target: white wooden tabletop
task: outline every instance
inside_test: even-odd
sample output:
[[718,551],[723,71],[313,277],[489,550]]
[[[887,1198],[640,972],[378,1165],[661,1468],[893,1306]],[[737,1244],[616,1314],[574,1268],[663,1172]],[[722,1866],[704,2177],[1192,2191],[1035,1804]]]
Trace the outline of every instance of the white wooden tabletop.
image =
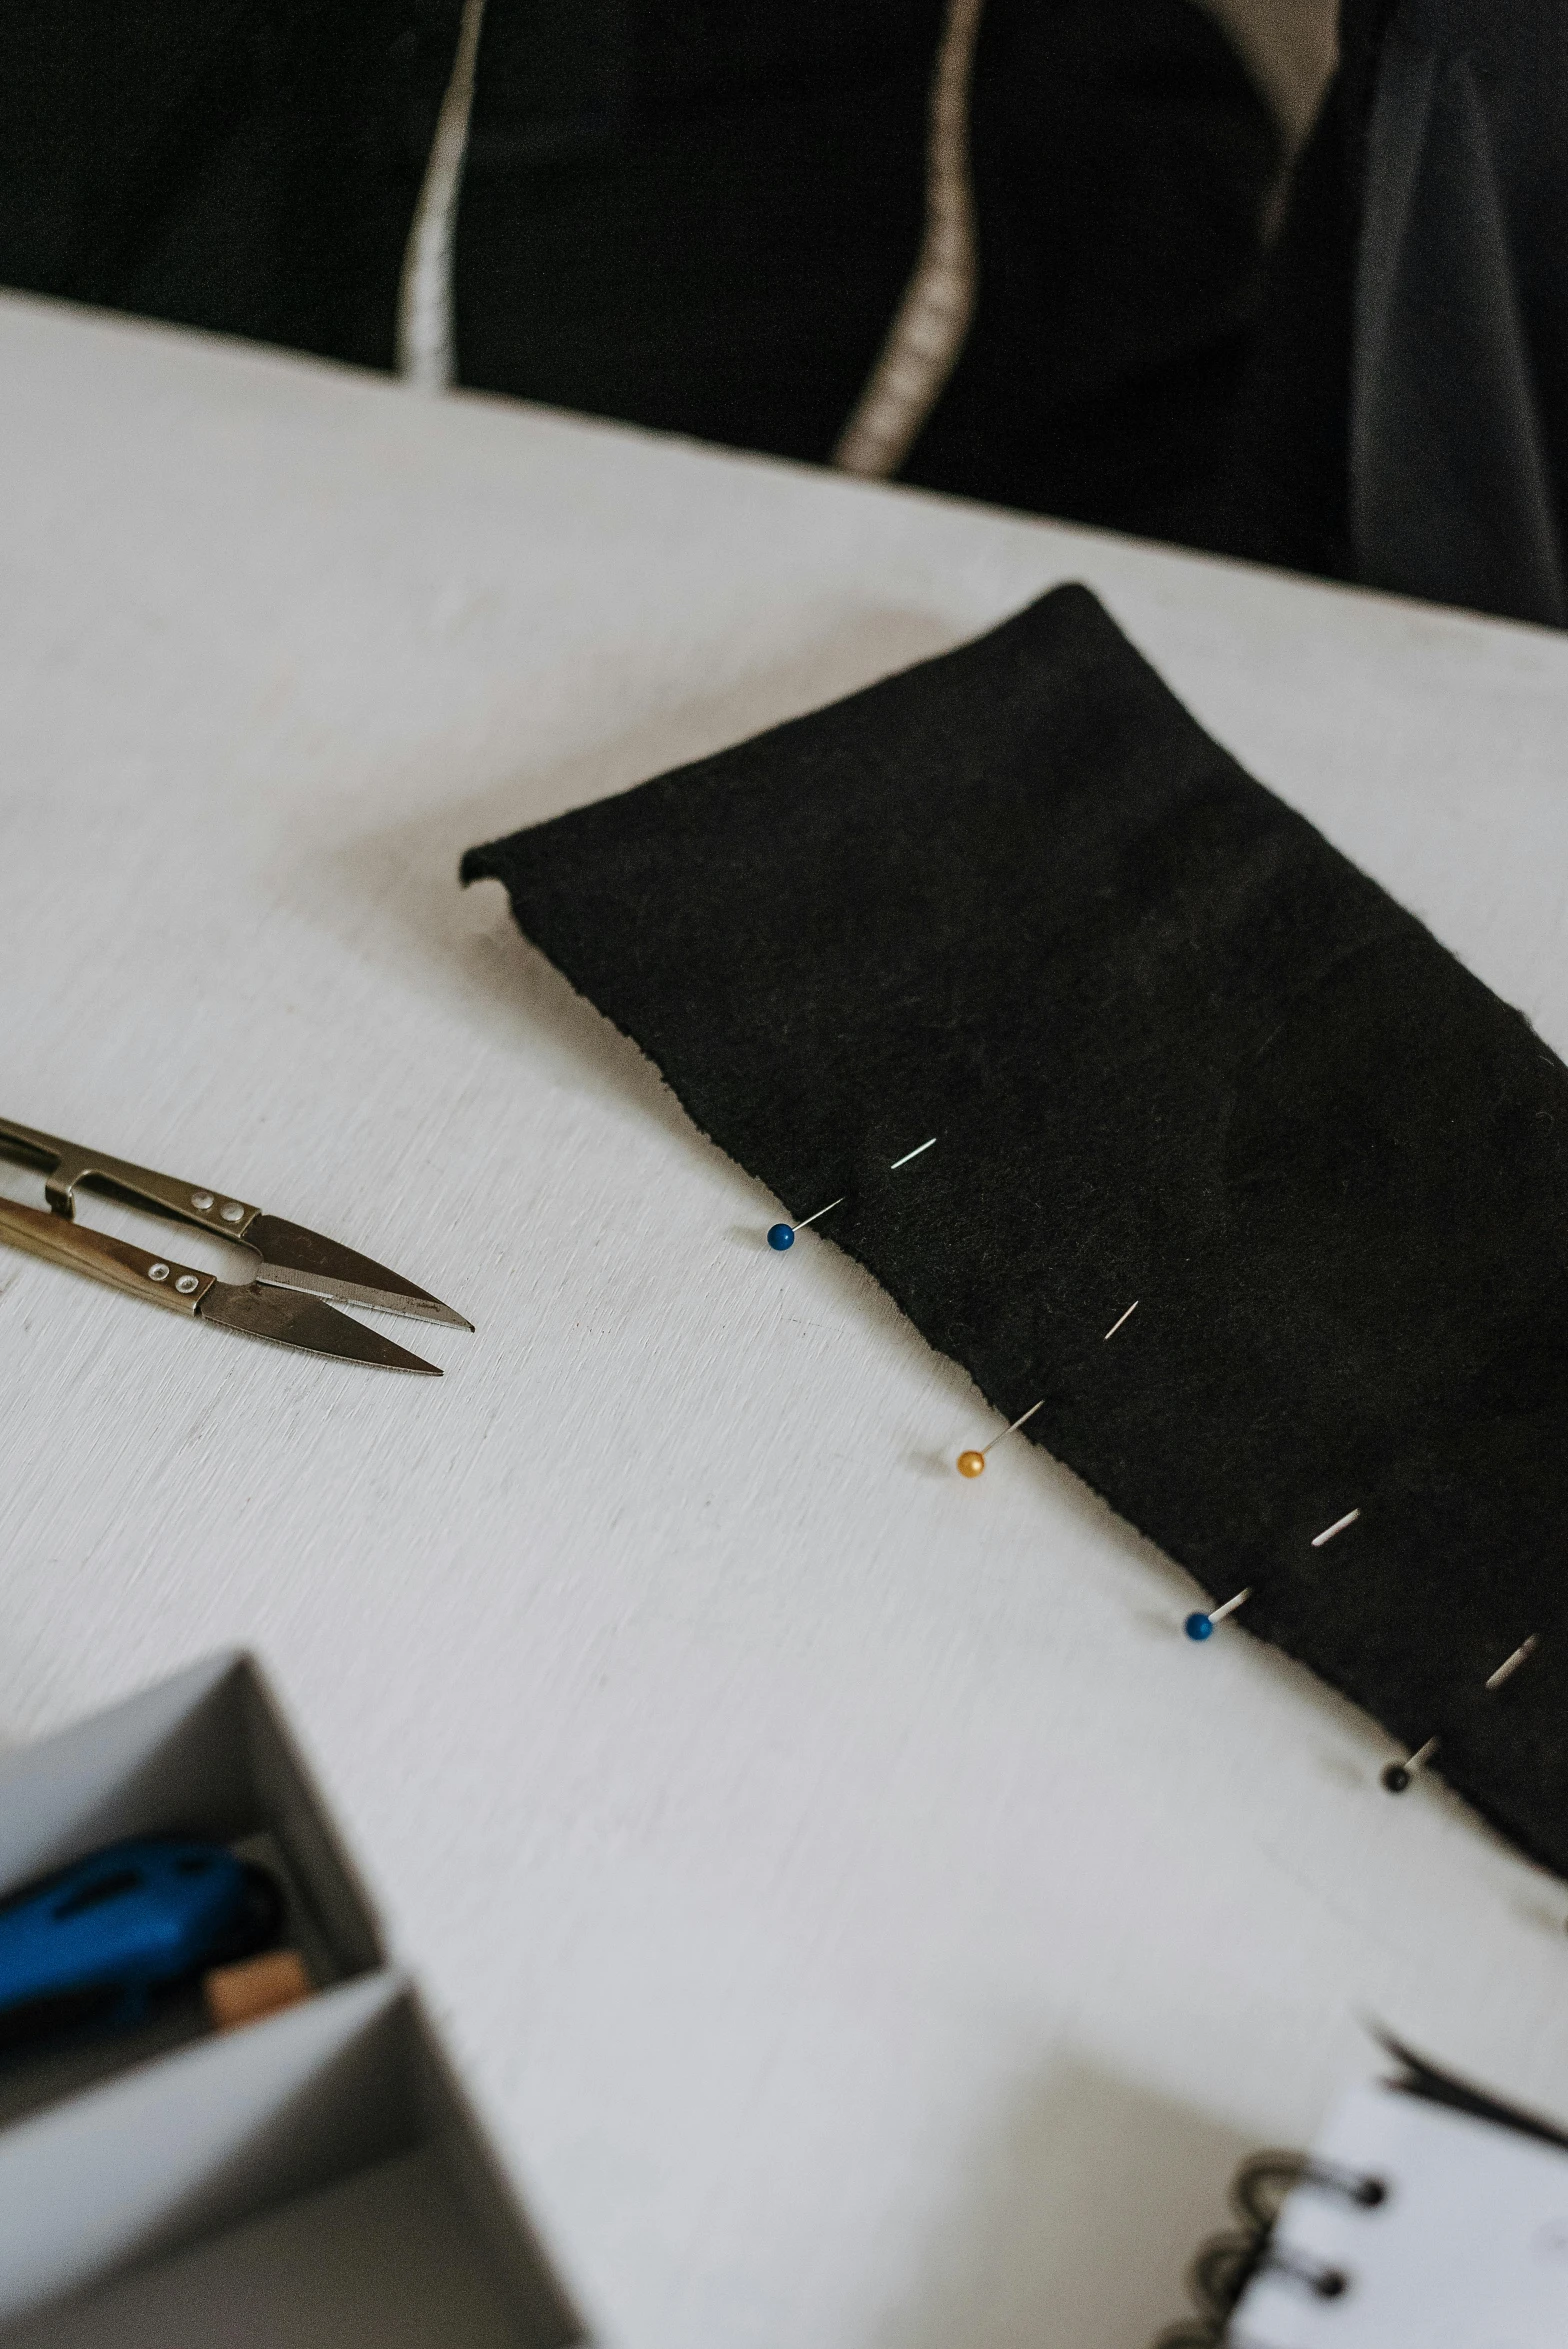
[[1434,1781],[1393,1803],[1376,1783],[1389,1747],[1362,1716],[1237,1630],[1197,1649],[1179,1635],[1192,1587],[1045,1457],[1017,1443],[972,1487],[948,1464],[996,1427],[972,1390],[824,1240],[767,1252],[774,1201],[692,1129],[650,1068],[515,935],[499,889],[457,890],[463,848],[734,740],[976,632],[1057,580],[1086,578],[1209,727],[1568,1051],[1568,642],[478,399],[430,402],[389,382],[15,300],[0,305],[0,904],[5,1114],[238,1194],[377,1255],[472,1314],[478,1335],[383,1322],[447,1369],[441,1384],[333,1367],[176,1321],[28,1258],[0,1253],[4,1532],[0,1739],[26,1739],[223,1644],[263,1655],[568,2282],[616,2349],[1135,2349],[1183,2307],[1180,2272],[1243,2151],[1304,2136],[1364,2057],[1363,2014],[1514,2093],[1568,2112],[1568,1893],[1492,1840]]

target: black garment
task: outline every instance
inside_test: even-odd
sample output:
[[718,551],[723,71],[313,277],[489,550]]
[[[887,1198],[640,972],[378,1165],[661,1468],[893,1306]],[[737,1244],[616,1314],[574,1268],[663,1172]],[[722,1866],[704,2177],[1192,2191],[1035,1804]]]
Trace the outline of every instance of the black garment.
[[[921,244],[929,88],[945,0],[488,0],[455,255],[459,368],[466,383],[810,461],[828,458],[880,349]],[[1174,493],[1211,464],[1259,267],[1258,225],[1277,159],[1270,117],[1221,36],[1190,0],[987,0],[972,108],[981,241],[979,310],[970,347],[908,470],[922,484],[1157,531]],[[393,363],[402,258],[455,43],[461,0],[52,0],[0,12],[0,282],[383,366]]]
[[738,446],[824,462],[872,365],[914,260],[922,224],[926,95],[943,0],[572,0],[488,0],[457,239],[457,344],[464,383]]
[[[736,748],[468,855],[463,876],[503,879],[520,926],[659,1066],[695,1121],[799,1216],[843,1199],[798,1245],[843,1247],[871,1271],[933,1345],[965,1365],[1006,1422],[1041,1403],[1025,1428],[1223,1600],[1252,1586],[1236,1625],[1272,1640],[1366,1706],[1408,1747],[1440,1737],[1436,1767],[1527,1850],[1568,1874],[1568,1587],[1559,1564],[1568,1490],[1568,1069],[1408,914],[1203,734],[1083,587],[1067,587],[972,644]],[[1541,1652],[1496,1692],[1484,1681],[1533,1632]],[[797,1277],[763,1249],[759,1200],[757,1280]],[[1200,1721],[1207,1660],[1189,1650],[1194,1707]],[[1356,1508],[1361,1516],[1322,1548],[1313,1539]],[[935,1134],[937,1145],[895,1174],[890,1164]],[[809,1402],[791,1440],[810,1446]]]
[[0,283],[377,365],[393,364],[398,280],[434,120],[451,66],[456,18],[441,0],[30,0],[0,16]]
[[[579,0],[566,38],[556,0],[489,0],[458,240],[458,340],[465,382],[808,460],[826,461],[870,371],[918,253],[923,226],[927,98],[944,0]],[[1186,0],[986,0],[971,107],[980,250],[978,316],[956,375],[905,471],[921,485],[1116,525],[1158,530],[1176,493],[1216,462],[1261,273],[1260,224],[1280,155],[1266,107],[1212,21]]]
[[979,224],[979,306],[953,381],[903,473],[914,482],[1076,519],[1164,536],[1181,493],[1215,468],[1224,445],[1262,284],[1262,221],[1283,157],[1274,121],[1215,24],[1187,0],[988,0],[978,48],[972,112],[973,165]]
[[1476,609],[1556,625],[1568,624],[1568,15],[1560,0],[1345,0],[1342,67],[1301,165],[1277,259],[1222,511],[1208,537],[1224,549]]

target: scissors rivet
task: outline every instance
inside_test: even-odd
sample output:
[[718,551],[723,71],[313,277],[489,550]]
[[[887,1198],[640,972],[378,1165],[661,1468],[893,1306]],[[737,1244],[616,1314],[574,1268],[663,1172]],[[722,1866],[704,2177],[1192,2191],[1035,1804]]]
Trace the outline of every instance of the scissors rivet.
[[186,1295],[192,1294],[199,1286],[198,1276],[187,1273],[180,1276],[175,1283],[176,1288],[179,1293]]
[[167,1263],[155,1262],[148,1269],[147,1277],[154,1282],[161,1282],[167,1280],[170,1275],[170,1267]]
[[237,1203],[231,1202],[226,1204],[220,1209],[221,1218],[231,1223],[237,1223],[242,1220],[244,1212],[243,1206]]
[[191,1203],[198,1211],[205,1212],[210,1211],[214,1205],[214,1195],[203,1191],[196,1191],[191,1196]]

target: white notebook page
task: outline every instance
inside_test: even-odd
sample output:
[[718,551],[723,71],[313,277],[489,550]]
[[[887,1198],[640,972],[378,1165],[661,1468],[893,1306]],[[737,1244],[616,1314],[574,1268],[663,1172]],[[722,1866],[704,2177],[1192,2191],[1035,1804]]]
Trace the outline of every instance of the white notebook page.
[[1303,2184],[1290,2195],[1274,2235],[1275,2250],[1313,2270],[1334,2269],[1346,2278],[1343,2293],[1331,2298],[1276,2270],[1264,2269],[1247,2288],[1226,2336],[1229,2349],[1568,2349],[1568,2151],[1379,2084],[1354,2090],[1338,2107],[1314,2151],[1317,2162],[1385,2181],[1388,2198],[1375,2208],[1358,2207],[1347,2195]]

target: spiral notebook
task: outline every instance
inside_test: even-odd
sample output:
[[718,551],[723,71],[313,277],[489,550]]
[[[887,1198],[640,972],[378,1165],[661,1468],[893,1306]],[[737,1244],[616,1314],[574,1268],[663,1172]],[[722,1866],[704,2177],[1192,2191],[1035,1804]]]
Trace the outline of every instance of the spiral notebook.
[[1280,2215],[1265,2257],[1243,2294],[1224,2337],[1228,2349],[1563,2349],[1568,2342],[1568,2136],[1457,2082],[1396,2047],[1405,2070],[1400,2079],[1359,2087],[1339,2105]]

